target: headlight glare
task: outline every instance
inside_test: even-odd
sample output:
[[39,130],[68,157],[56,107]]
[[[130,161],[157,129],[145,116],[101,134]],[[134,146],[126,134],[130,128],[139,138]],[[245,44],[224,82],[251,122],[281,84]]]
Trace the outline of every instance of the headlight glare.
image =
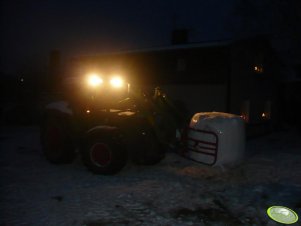
[[124,80],[123,82],[122,78],[118,77],[114,77],[110,79],[110,83],[112,87],[117,88],[119,88],[123,86],[124,84]]
[[91,74],[90,76],[89,74],[87,81],[90,86],[95,87],[96,87],[102,84],[103,82],[102,78],[100,77],[98,76],[100,75],[95,74]]

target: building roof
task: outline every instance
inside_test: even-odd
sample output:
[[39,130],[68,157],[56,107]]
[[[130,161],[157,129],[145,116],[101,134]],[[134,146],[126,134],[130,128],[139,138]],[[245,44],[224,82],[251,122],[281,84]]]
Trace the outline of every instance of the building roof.
[[127,50],[113,52],[109,52],[93,55],[82,55],[74,58],[91,57],[96,57],[106,55],[115,55],[124,54],[139,53],[152,52],[156,52],[172,50],[190,49],[197,48],[201,48],[220,47],[224,47],[229,45],[233,43],[233,41],[225,40],[227,41],[217,41],[207,42],[193,43],[181,44],[166,46],[155,47],[139,49]]

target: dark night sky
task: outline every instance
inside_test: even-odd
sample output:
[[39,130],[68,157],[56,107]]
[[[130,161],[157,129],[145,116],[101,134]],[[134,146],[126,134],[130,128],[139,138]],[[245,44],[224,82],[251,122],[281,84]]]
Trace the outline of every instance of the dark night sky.
[[175,27],[180,28],[184,27],[190,29],[190,41],[199,41],[228,39],[231,35],[228,31],[231,12],[233,8],[232,0],[212,0],[208,1],[194,0],[179,1],[171,0],[101,0],[79,0],[75,1],[38,0],[24,1],[2,0],[1,15],[1,72],[14,73],[27,64],[31,64],[35,62],[46,65],[48,53],[53,49],[59,49],[65,57],[84,54],[93,54],[110,51],[168,45],[170,44],[170,32]]

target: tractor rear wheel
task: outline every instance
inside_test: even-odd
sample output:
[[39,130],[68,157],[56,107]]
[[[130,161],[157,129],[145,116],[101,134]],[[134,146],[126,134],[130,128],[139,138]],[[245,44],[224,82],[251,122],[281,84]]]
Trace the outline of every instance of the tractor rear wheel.
[[48,115],[45,119],[41,127],[41,140],[42,148],[44,152],[46,159],[52,163],[59,164],[70,163],[74,160],[75,156],[75,148],[74,139],[72,135],[72,130],[70,124],[67,119],[62,116],[53,114],[54,115]]

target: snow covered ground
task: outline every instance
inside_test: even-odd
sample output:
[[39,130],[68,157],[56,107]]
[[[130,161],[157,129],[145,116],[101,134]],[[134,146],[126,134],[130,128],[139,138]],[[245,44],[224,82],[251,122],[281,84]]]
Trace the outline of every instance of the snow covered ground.
[[244,163],[233,169],[212,168],[189,161],[173,153],[168,153],[165,159],[159,164],[155,166],[136,166],[129,164],[116,176],[104,176],[94,175],[86,170],[79,158],[71,165],[58,166],[49,164],[43,157],[39,143],[39,129],[35,127],[21,127],[1,126],[0,131],[0,165],[1,169],[0,208],[0,225],[71,225],[101,226],[114,225],[209,225],[225,225],[229,226],[252,225],[280,225],[267,218],[266,211],[268,207],[274,205],[283,205],[291,208],[301,215],[301,137],[295,130],[289,129],[247,141],[247,151]]

